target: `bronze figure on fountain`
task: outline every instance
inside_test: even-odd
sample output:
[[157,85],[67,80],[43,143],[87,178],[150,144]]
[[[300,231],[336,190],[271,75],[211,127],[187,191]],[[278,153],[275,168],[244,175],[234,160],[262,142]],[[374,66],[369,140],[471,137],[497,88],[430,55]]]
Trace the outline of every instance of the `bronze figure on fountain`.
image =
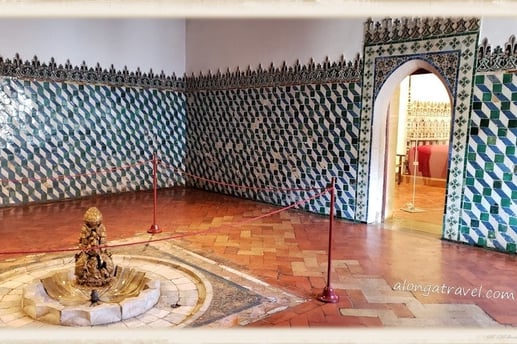
[[75,270],[76,282],[80,285],[92,287],[101,287],[107,285],[112,281],[114,272],[114,265],[111,256],[111,252],[104,247],[106,244],[106,230],[102,220],[103,220],[101,212],[95,207],[91,207],[85,212],[83,220],[84,220],[79,240],[79,248],[81,251],[75,255]]

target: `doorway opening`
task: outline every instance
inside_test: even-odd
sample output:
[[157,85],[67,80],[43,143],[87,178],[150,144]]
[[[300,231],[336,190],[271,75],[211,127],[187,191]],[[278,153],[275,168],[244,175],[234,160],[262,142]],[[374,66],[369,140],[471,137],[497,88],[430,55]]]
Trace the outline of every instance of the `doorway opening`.
[[412,230],[429,233],[435,236],[441,236],[443,229],[443,222],[449,161],[449,146],[451,129],[451,97],[446,87],[438,76],[424,68],[419,68],[405,77],[395,88],[390,100],[386,120],[386,151],[383,214],[384,223],[393,229]]

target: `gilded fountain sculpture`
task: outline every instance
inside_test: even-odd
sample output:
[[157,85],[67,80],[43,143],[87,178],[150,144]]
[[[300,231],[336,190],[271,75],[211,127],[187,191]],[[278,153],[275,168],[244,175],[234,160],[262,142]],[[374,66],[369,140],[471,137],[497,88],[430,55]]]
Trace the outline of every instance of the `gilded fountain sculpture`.
[[84,214],[79,241],[79,250],[74,257],[75,264],[73,268],[56,271],[48,276],[34,282],[23,290],[22,305],[23,310],[30,316],[35,319],[59,325],[76,326],[90,326],[121,321],[141,314],[153,307],[157,303],[160,296],[160,283],[145,276],[145,273],[131,267],[122,267],[114,264],[112,253],[107,247],[107,235],[101,212],[95,207],[91,207]]
[[82,250],[75,255],[75,274],[76,280],[79,285],[83,285],[91,287],[101,287],[110,283],[113,279],[114,269],[114,265],[111,257],[112,253],[105,247],[106,243],[106,230],[102,220],[102,213],[95,207],[91,207],[84,213],[84,223],[82,227],[79,242],[79,249]]

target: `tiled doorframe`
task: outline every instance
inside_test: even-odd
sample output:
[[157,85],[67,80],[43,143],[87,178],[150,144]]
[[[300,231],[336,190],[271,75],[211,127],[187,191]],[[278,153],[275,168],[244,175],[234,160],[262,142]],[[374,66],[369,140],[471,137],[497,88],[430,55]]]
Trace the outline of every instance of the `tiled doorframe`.
[[440,71],[432,65],[416,56],[415,58],[409,60],[394,70],[384,83],[377,96],[375,101],[374,112],[374,120],[372,124],[372,158],[379,163],[372,163],[372,174],[377,174],[378,178],[374,178],[375,182],[383,181],[383,185],[374,188],[378,190],[383,190],[382,194],[376,193],[379,197],[373,201],[382,202],[374,207],[370,201],[370,204],[376,212],[375,217],[378,223],[384,221],[384,211],[386,208],[387,197],[391,196],[393,191],[389,186],[394,184],[395,180],[394,174],[388,171],[395,171],[394,160],[395,153],[385,144],[396,137],[396,133],[391,129],[386,129],[383,124],[391,122],[387,118],[389,115],[389,108],[392,97],[396,89],[407,76],[420,69],[424,69],[432,73],[442,82],[449,95],[449,101],[452,102],[452,92]]
[[450,157],[443,231],[443,239],[458,240],[463,185],[468,138],[468,126],[470,111],[476,52],[479,33],[479,20],[475,18],[467,21],[463,19],[456,20],[439,18],[425,21],[396,21],[386,20],[374,26],[372,21],[365,22],[365,38],[362,101],[363,106],[361,110],[356,203],[356,220],[363,222],[379,222],[382,208],[382,194],[378,191],[383,189],[384,159],[379,157],[383,151],[380,146],[384,135],[379,133],[385,122],[375,116],[387,108],[382,102],[389,102],[390,86],[386,87],[388,79],[395,80],[410,72],[412,65],[411,61],[420,61],[435,69],[435,74],[441,75],[452,95],[452,104],[453,108],[450,147]]

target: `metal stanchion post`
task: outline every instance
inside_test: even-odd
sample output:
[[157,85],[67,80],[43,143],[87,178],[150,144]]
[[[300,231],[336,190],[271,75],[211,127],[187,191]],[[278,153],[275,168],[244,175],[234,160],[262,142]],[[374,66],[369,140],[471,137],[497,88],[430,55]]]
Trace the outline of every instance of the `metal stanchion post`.
[[328,254],[328,261],[327,280],[327,284],[322,293],[318,296],[318,300],[329,303],[337,303],[340,299],[331,286],[331,268],[332,246],[332,239],[333,223],[335,203],[335,182],[336,178],[332,176],[331,185],[331,194],[329,222],[329,231]]
[[154,194],[153,198],[153,223],[147,232],[153,234],[159,233],[162,231],[159,227],[156,222],[157,200],[157,164],[158,160],[156,154],[157,153],[153,153],[153,190]]

